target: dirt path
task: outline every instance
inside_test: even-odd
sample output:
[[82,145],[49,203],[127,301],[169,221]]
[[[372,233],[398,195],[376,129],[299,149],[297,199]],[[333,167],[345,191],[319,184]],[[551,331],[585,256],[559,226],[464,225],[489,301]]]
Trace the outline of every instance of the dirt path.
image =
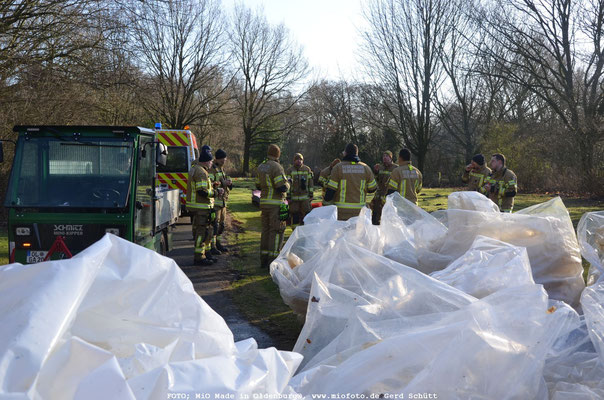
[[234,335],[236,341],[252,337],[257,341],[259,348],[275,347],[279,348],[278,343],[267,334],[259,328],[253,325],[241,314],[233,303],[229,292],[231,282],[236,279],[236,273],[229,266],[229,258],[234,255],[226,255],[218,256],[219,262],[210,267],[205,267],[193,265],[193,241],[189,217],[181,217],[173,233],[173,249],[168,253],[169,257],[173,258],[193,283],[196,291],[212,308],[224,318]]

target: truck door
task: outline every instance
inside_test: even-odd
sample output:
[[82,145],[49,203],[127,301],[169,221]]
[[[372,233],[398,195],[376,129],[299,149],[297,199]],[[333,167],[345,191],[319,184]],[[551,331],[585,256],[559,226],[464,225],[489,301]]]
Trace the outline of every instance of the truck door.
[[135,213],[134,230],[135,242],[145,247],[152,248],[153,216],[153,209],[152,205],[153,197],[153,187],[154,161],[155,153],[152,138],[141,136],[139,138],[139,146],[138,163],[136,173]]

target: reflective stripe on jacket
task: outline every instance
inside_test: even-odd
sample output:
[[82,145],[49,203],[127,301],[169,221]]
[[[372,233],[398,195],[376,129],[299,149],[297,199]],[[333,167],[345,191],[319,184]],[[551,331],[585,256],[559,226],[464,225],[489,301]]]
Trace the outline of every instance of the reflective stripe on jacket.
[[220,187],[224,189],[224,193],[222,196],[215,199],[215,207],[224,207],[226,206],[230,191],[230,187],[225,184],[225,181],[231,179],[225,173],[223,168],[216,165],[213,165],[209,172],[210,174],[210,179],[214,182],[220,182]]
[[333,167],[327,187],[335,191],[334,203],[338,208],[347,209],[359,209],[366,205],[366,194],[375,190],[377,185],[370,167],[362,162],[343,161]]
[[[293,166],[288,169],[286,175],[287,178],[290,183],[290,189],[291,199],[296,201],[301,200],[307,200],[312,197],[313,191],[313,180],[314,178],[312,170],[307,165],[303,165],[299,168]],[[306,189],[302,191],[301,184],[304,179],[306,182]]]
[[487,194],[490,199],[497,204],[502,212],[511,212],[514,204],[514,197],[508,197],[504,195],[507,193],[517,192],[517,179],[515,173],[507,168],[503,167],[502,170],[494,172],[487,178],[485,184],[490,183],[491,187]]
[[[189,171],[187,183],[187,209],[194,210],[211,210],[214,206],[214,192],[212,183],[208,171],[202,166],[198,164],[194,164]],[[207,196],[200,196],[198,192],[200,190],[207,192]]]
[[270,158],[258,166],[257,171],[256,185],[261,191],[260,205],[274,205],[278,206],[284,202],[286,196],[286,192],[280,192],[276,190],[285,185],[288,190],[289,188],[289,184],[287,180],[282,166],[274,159],[269,157]]
[[404,162],[391,173],[389,184],[389,189],[399,192],[404,197],[417,205],[418,201],[417,194],[419,194],[422,188],[422,174],[418,169],[412,166],[410,162]]
[[484,184],[489,176],[492,172],[490,168],[484,165],[477,171],[472,170],[470,171],[465,171],[464,169],[464,174],[462,176],[462,181],[468,184],[468,190],[473,191],[477,191],[483,194],[486,194]]

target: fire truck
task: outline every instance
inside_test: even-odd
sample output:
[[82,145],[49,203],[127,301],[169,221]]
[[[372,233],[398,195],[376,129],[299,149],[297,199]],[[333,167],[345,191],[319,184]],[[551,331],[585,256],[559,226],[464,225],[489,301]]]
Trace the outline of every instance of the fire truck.
[[157,170],[157,178],[156,182],[158,186],[166,187],[179,190],[181,206],[181,212],[186,213],[186,199],[188,172],[191,168],[192,164],[198,157],[199,151],[195,136],[186,125],[184,130],[162,129],[160,122],[155,125],[155,131],[159,142],[167,146],[168,150],[168,155],[166,165],[159,166]]

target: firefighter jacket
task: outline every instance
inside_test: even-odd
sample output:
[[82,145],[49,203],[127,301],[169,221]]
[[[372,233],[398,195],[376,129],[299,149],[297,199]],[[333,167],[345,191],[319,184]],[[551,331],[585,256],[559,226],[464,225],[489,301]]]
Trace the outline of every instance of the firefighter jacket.
[[313,180],[314,178],[312,170],[307,165],[303,165],[299,168],[293,166],[288,169],[286,175],[287,178],[290,183],[290,195],[292,201],[296,201],[307,200],[313,196]]
[[376,174],[376,179],[378,187],[376,194],[376,197],[385,197],[388,193],[388,187],[391,174],[399,165],[395,163],[391,163],[388,167],[382,164],[378,164],[378,171]]
[[280,206],[284,201],[286,197],[286,193],[289,189],[289,184],[285,175],[283,168],[275,158],[270,157],[257,167],[256,187],[261,190],[260,206]]
[[199,211],[206,210],[212,210],[214,207],[214,200],[215,192],[208,172],[201,164],[194,164],[189,171],[187,183],[187,194],[186,198],[187,202],[187,209]]
[[[350,156],[345,158],[342,162],[333,167],[327,187],[328,191],[335,192],[333,197],[334,203],[339,209],[351,209],[360,210],[366,203],[366,194],[373,192],[377,189],[377,185],[370,167],[355,156]],[[330,193],[326,193],[326,200],[331,201]]]
[[517,192],[517,179],[514,172],[505,167],[499,171],[495,171],[486,179],[486,183],[490,184],[490,188],[488,190],[485,188],[488,197],[497,204],[502,212],[511,212],[513,208],[514,198]]
[[389,193],[398,192],[404,197],[417,205],[418,201],[417,195],[422,190],[422,174],[417,168],[413,167],[409,161],[406,161],[396,168],[391,174],[389,182]]
[[215,207],[226,207],[230,191],[232,188],[232,184],[227,186],[226,181],[231,179],[226,174],[223,168],[213,164],[209,172],[210,173],[210,177],[213,182],[221,182],[219,187],[224,189],[223,195],[215,198],[214,205],[215,203]]
[[464,170],[462,177],[462,181],[468,185],[468,190],[473,191],[477,191],[481,193],[486,195],[484,184],[486,180],[492,172],[490,168],[484,165],[477,171],[472,170],[468,171]]

